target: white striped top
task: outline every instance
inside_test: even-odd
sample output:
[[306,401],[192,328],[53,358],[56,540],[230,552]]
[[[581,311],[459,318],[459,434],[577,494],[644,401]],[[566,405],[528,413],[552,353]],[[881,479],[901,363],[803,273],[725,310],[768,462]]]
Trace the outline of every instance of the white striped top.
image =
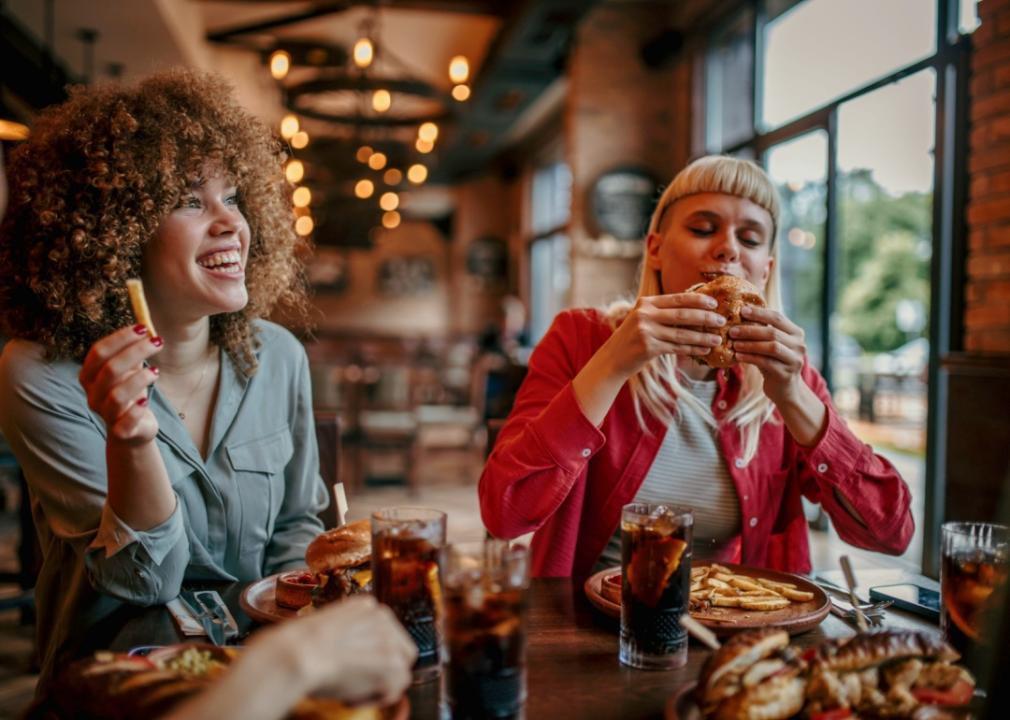
[[[717,441],[717,430],[707,424],[698,413],[683,403],[678,406],[678,418],[669,428],[650,468],[634,499],[636,503],[666,503],[694,508],[694,560],[713,558],[725,543],[741,533],[741,511],[736,489]],[[707,407],[711,407],[718,388],[716,380],[697,381],[680,375],[681,385]],[[609,567],[621,563],[620,525],[598,560],[598,567]]]

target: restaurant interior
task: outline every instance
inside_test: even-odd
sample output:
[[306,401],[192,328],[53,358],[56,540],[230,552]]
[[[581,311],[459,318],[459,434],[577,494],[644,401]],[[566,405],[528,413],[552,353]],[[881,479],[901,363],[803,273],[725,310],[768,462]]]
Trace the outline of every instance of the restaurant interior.
[[[636,294],[646,228],[659,195],[677,172],[702,155],[721,154],[755,161],[768,173],[783,203],[778,233],[783,312],[804,330],[808,360],[827,381],[833,403],[853,433],[896,467],[910,489],[914,534],[904,553],[889,556],[846,544],[820,505],[804,500],[814,578],[844,585],[839,556],[850,556],[860,591],[898,582],[940,589],[942,525],[951,521],[1007,524],[1010,517],[1010,0],[0,0],[0,138],[5,158],[29,138],[38,112],[66,99],[68,86],[137,81],[155,71],[178,65],[223,75],[241,103],[285,143],[293,228],[302,240],[312,307],[308,323],[277,316],[301,341],[308,356],[321,477],[333,493],[323,519],[328,528],[390,506],[425,506],[446,511],[449,543],[484,539],[477,483],[527,371],[530,355],[560,311],[601,306]],[[618,664],[616,625],[585,598],[582,580],[534,597],[558,604],[591,639],[550,623],[531,629],[526,717],[566,717],[593,709],[604,717],[687,717],[674,697],[686,678],[696,678],[705,650],[692,644],[687,676],[632,671]],[[41,560],[25,481],[13,452],[0,444],[0,717],[21,717],[32,701],[38,670],[32,593]],[[572,668],[613,676],[595,689],[566,675],[564,643],[581,650]],[[882,624],[912,630],[938,627],[894,607]],[[412,717],[436,717],[437,702],[416,687],[411,692]],[[857,631],[850,618],[830,616],[819,639]],[[1007,717],[994,687],[975,717]]]

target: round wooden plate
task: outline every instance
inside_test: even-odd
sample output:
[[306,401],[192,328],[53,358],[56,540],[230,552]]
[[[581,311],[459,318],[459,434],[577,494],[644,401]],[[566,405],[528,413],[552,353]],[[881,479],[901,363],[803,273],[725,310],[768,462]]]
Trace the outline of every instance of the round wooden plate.
[[[830,599],[819,586],[797,575],[763,568],[725,563],[719,563],[736,574],[749,577],[760,577],[775,581],[793,583],[798,590],[810,592],[815,596],[812,600],[800,603],[791,603],[789,607],[772,611],[757,611],[734,608],[710,608],[703,612],[692,612],[693,617],[718,635],[730,635],[740,630],[768,626],[781,627],[791,634],[799,634],[817,626],[830,611]],[[622,572],[618,566],[598,572],[586,580],[584,589],[588,599],[599,611],[616,618],[620,618],[620,604],[611,601],[599,593],[604,577]],[[693,567],[702,567],[708,563],[699,563]]]
[[275,597],[276,583],[279,573],[262,578],[250,584],[245,588],[240,596],[240,607],[252,620],[263,623],[276,622],[297,616],[298,611],[278,606]]
[[695,701],[693,692],[697,684],[692,681],[682,687],[667,700],[664,715],[665,720],[701,720],[702,716],[701,710]]

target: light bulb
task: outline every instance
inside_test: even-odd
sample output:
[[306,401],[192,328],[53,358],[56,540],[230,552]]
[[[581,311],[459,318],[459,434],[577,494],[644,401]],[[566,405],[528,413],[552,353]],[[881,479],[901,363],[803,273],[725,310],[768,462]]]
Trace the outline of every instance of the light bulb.
[[401,221],[400,214],[394,210],[383,213],[382,224],[386,229],[393,229],[399,226]]
[[428,173],[427,167],[419,163],[413,165],[408,169],[407,176],[410,181],[415,184],[421,184],[426,180]]
[[375,152],[370,155],[367,162],[370,168],[374,170],[380,170],[386,166],[387,158],[385,154],[380,152]]
[[463,102],[469,99],[471,92],[469,87],[465,84],[460,84],[453,87],[452,91],[452,97],[459,102]]
[[381,208],[386,211],[391,211],[396,210],[399,204],[399,199],[397,194],[393,192],[385,192],[380,198],[379,204]]
[[314,230],[314,222],[310,216],[302,216],[297,219],[295,225],[296,233],[301,236],[307,236]]
[[419,138],[428,142],[434,143],[438,136],[439,128],[434,122],[424,122],[419,128],[418,133]]
[[357,182],[355,186],[355,196],[362,199],[368,199],[374,192],[374,185],[371,180],[364,179]]
[[458,84],[466,82],[469,75],[469,63],[465,56],[459,55],[452,58],[449,65],[449,76],[452,82]]
[[288,162],[285,169],[285,176],[290,183],[297,183],[301,181],[304,176],[304,166],[302,162],[296,159],[295,159]]
[[306,187],[298,187],[293,193],[292,197],[294,206],[297,207],[308,207],[311,202],[311,191]]
[[418,138],[415,143],[415,147],[419,153],[424,154],[430,153],[434,147],[434,143]]
[[374,47],[371,41],[367,38],[359,38],[355,43],[353,47],[353,58],[355,65],[361,68],[366,68],[371,64],[374,58]]
[[391,106],[391,95],[388,90],[383,89],[379,89],[374,92],[372,98],[372,107],[376,112],[383,113],[389,110]]
[[286,51],[280,50],[276,50],[271,54],[269,62],[271,75],[275,79],[280,80],[287,76],[290,69],[291,59],[290,55]]
[[303,130],[298,130],[292,137],[290,141],[293,148],[298,149],[304,149],[309,143],[309,136],[307,132]]
[[299,132],[300,124],[296,115],[288,114],[281,120],[280,128],[281,136],[285,139],[290,140],[293,136]]
[[356,159],[362,163],[366,163],[372,154],[374,150],[369,146],[360,146],[356,153]]

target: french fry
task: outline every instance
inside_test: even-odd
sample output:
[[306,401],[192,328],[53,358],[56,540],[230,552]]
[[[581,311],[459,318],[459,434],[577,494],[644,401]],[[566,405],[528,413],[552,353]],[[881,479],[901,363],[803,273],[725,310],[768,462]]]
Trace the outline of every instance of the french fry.
[[796,584],[759,577],[747,576],[735,573],[728,568],[717,564],[712,564],[691,569],[690,601],[699,607],[731,608],[750,611],[765,612],[787,608],[793,602],[806,602],[813,599],[814,593],[798,590]]
[[758,583],[766,587],[774,589],[795,589],[796,585],[792,583],[786,583],[778,581],[775,581],[764,578],[752,578]]
[[767,611],[782,609],[789,606],[790,603],[788,599],[780,597],[776,597],[764,599],[758,598],[740,598],[741,601],[739,607],[743,609]]
[[806,602],[812,600],[814,596],[813,592],[794,590],[796,589],[782,589],[781,594],[790,600],[798,602]]
[[150,338],[154,338],[158,336],[152,321],[143,288],[142,280],[136,279],[128,279],[126,283],[134,315],[137,323],[144,325],[147,329]]
[[746,578],[739,576],[733,576],[728,582],[733,586],[742,590],[766,590],[768,589]]

